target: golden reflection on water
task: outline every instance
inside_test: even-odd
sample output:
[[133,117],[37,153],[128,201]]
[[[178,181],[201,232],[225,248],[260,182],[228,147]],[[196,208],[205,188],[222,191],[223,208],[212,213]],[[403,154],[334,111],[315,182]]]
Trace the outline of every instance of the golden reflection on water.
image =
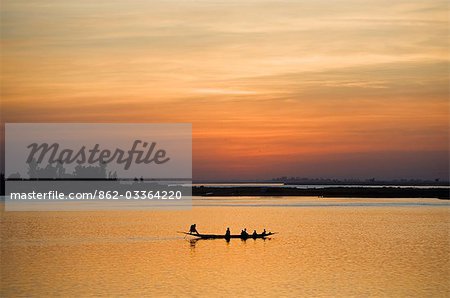
[[[439,206],[318,206],[298,208],[287,205],[278,207],[253,206],[250,199],[242,199],[250,206],[211,206],[197,207],[191,211],[61,212],[5,212],[1,213],[2,253],[2,297],[17,296],[160,296],[297,296],[450,296],[449,266],[450,249],[449,245],[450,211],[449,205]],[[250,231],[264,228],[281,233],[266,240],[209,240],[191,241],[175,231],[186,230],[191,223],[196,223],[200,232],[221,233],[229,226],[237,234],[244,226]],[[290,202],[305,202],[305,198],[289,198]],[[197,205],[203,205],[203,201],[197,199]]]

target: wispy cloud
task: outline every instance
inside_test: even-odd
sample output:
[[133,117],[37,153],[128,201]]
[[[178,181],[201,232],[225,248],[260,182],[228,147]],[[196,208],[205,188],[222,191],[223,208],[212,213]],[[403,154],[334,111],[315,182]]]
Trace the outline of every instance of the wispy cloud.
[[231,89],[211,88],[194,88],[196,89],[192,89],[192,92],[201,94],[222,95],[253,95],[258,94],[258,92],[249,90],[241,90]]

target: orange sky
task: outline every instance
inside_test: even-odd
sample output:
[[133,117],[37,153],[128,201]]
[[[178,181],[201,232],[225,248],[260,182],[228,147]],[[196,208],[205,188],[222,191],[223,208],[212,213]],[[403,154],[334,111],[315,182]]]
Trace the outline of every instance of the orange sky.
[[346,1],[238,1],[56,1],[3,0],[1,10],[1,93],[3,122],[188,122],[193,123],[194,179],[247,179],[283,176],[354,178],[448,178],[449,80],[448,5],[446,1]]

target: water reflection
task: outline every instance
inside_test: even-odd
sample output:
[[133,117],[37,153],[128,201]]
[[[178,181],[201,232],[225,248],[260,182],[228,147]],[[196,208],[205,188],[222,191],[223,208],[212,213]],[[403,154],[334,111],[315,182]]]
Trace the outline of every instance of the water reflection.
[[246,243],[251,241],[256,242],[263,242],[270,241],[272,237],[267,237],[265,238],[260,238],[256,239],[252,238],[242,239],[226,239],[228,238],[222,239],[210,239],[194,238],[188,239],[184,238],[189,244],[190,249],[194,250],[195,249],[198,242],[216,242],[221,243],[225,242],[228,247],[232,241],[239,241],[243,244],[247,244]]

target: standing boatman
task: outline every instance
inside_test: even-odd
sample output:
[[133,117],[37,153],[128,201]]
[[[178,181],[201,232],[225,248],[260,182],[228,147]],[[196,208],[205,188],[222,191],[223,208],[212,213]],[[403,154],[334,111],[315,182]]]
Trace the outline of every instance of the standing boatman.
[[196,228],[196,224],[193,224],[190,226],[189,233],[190,234],[196,233],[197,235],[199,234]]

